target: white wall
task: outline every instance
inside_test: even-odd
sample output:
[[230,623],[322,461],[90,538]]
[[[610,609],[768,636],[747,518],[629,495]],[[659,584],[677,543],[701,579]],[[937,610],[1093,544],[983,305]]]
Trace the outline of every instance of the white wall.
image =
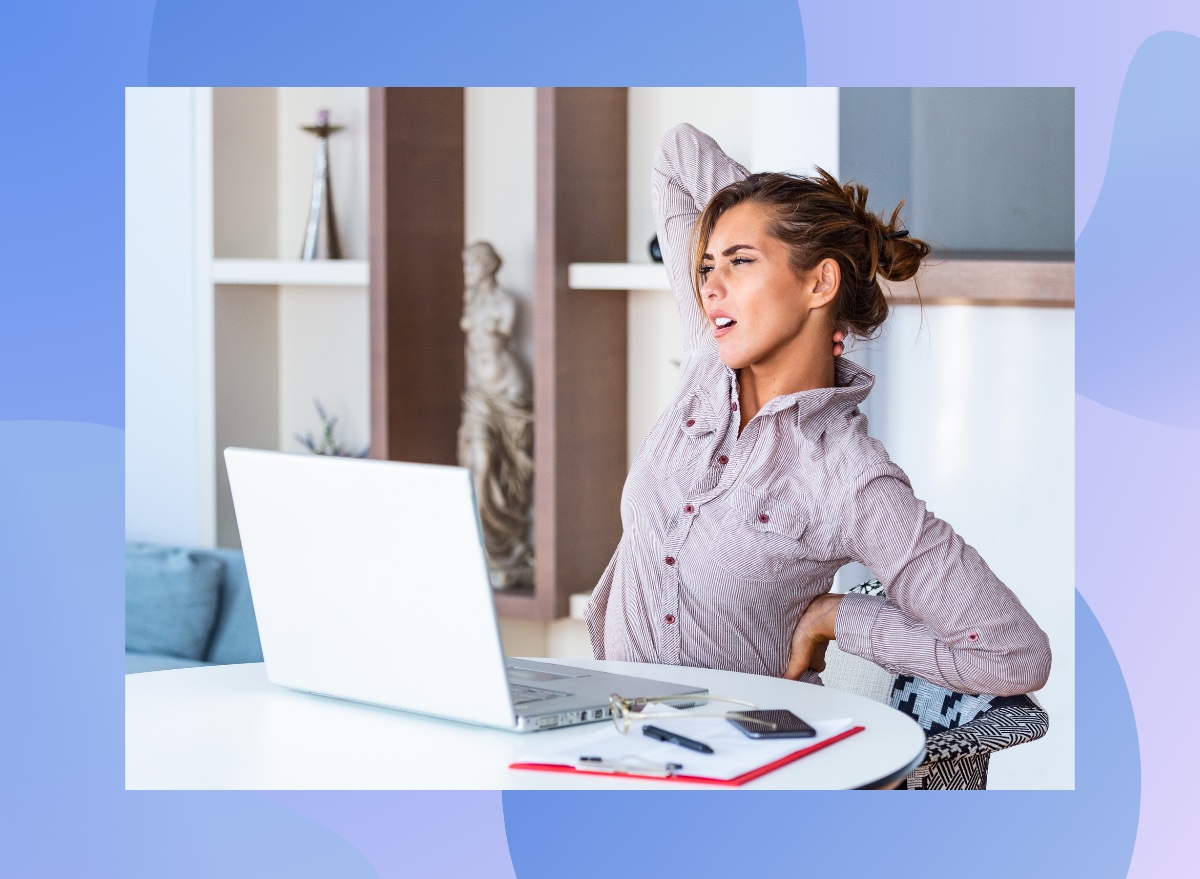
[[217,88],[196,91],[211,96],[212,112],[208,131],[198,132],[198,138],[212,142],[212,169],[213,234],[213,255],[225,258],[274,258],[277,254],[276,244],[278,224],[278,184],[276,167],[278,153],[276,89],[269,88]]
[[839,90],[835,88],[755,88],[751,90],[753,139],[750,163],[746,166],[752,171],[790,171],[795,173],[812,174],[818,165],[835,176],[839,175]]
[[532,314],[535,268],[535,90],[531,88],[467,88],[465,96],[465,149],[466,243],[486,241],[492,244],[504,262],[497,276],[501,286],[516,297],[519,303],[518,322],[514,330],[514,344],[528,367],[533,363]]
[[994,757],[990,787],[1073,788],[1074,694],[1074,310],[1054,308],[935,306],[902,306],[894,309],[881,340],[871,345],[865,363],[877,376],[870,429],[909,476],[916,494],[978,550],[998,577],[1013,590],[1049,636],[1055,657],[1049,683],[1038,695],[1051,717],[1051,732],[1044,740]]
[[230,446],[276,449],[279,430],[279,410],[273,403],[279,396],[279,295],[275,287],[219,285],[214,290],[214,374],[216,393],[215,446],[212,458],[207,464],[207,476],[216,483],[216,546],[239,547],[240,542],[222,450]]
[[125,386],[126,468],[126,532],[128,539],[210,545],[214,540],[211,480],[203,477],[213,447],[211,294],[205,294],[196,252],[208,215],[196,195],[196,172],[206,159],[195,150],[196,113],[203,112],[192,89],[131,88],[126,91],[125,162],[126,228]]

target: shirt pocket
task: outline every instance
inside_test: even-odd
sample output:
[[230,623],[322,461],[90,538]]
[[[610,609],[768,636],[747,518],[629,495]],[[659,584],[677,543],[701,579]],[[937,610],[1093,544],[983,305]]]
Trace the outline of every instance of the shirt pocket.
[[698,477],[711,466],[712,447],[716,437],[716,419],[704,397],[696,392],[679,400],[674,408],[676,428],[673,446],[669,455],[671,467],[677,472]]
[[741,579],[777,581],[789,576],[798,576],[801,560],[801,540],[808,524],[807,518],[801,509],[769,493],[744,488],[737,491],[722,518],[723,533],[716,556],[717,564],[728,573]]

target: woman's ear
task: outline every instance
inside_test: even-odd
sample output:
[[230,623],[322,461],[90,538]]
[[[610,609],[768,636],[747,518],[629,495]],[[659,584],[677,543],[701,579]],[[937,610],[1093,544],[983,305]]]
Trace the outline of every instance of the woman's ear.
[[840,267],[835,259],[826,257],[809,274],[810,282],[812,286],[810,294],[810,307],[815,309],[823,307],[831,303],[836,296],[840,285]]

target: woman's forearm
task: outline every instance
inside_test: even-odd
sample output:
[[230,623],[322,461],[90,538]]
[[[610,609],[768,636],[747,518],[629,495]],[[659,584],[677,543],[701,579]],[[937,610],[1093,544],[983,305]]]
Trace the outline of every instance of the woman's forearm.
[[1047,637],[1012,592],[997,578],[976,551],[914,496],[902,472],[891,463],[863,474],[847,497],[841,517],[842,537],[848,555],[870,568],[886,586],[889,598],[850,594],[839,605],[835,628],[840,649],[869,659],[893,672],[913,674],[960,692],[1014,695],[1042,688],[1050,671],[1051,653]]

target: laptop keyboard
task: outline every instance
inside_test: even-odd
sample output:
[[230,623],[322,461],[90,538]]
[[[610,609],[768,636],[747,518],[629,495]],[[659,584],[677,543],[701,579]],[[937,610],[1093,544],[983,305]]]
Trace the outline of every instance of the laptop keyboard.
[[565,694],[554,691],[544,689],[528,687],[510,682],[510,691],[514,705],[542,701],[560,696]]

